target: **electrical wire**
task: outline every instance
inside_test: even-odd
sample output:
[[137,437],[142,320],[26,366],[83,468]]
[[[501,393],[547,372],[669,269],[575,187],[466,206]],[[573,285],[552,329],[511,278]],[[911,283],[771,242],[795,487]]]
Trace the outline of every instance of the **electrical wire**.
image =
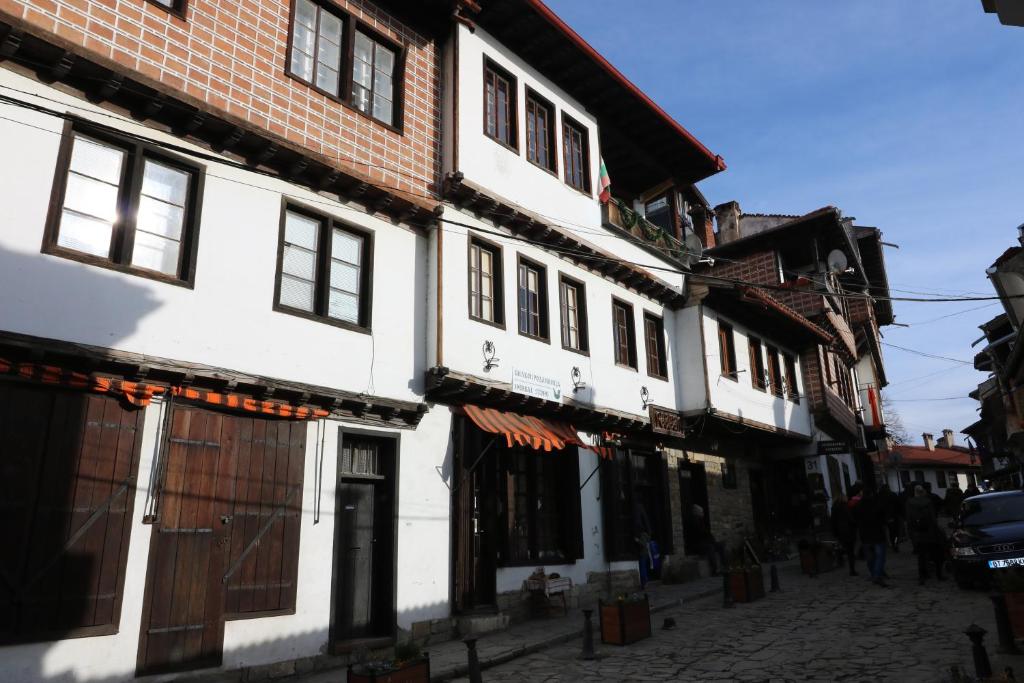
[[[611,256],[596,255],[592,252],[542,243],[523,236],[510,234],[438,216],[435,221],[468,229],[500,238],[530,244],[553,252],[575,257],[588,262],[606,262],[669,273],[675,275],[696,277],[737,286],[747,286],[770,291],[801,292],[850,300],[889,301],[900,301],[920,303],[945,303],[965,301],[1000,301],[1004,299],[1024,298],[1024,294],[1005,296],[932,298],[880,296],[850,292],[824,292],[795,290],[791,287],[748,281],[702,273],[694,274],[677,268],[637,262]],[[153,139],[136,133],[112,129],[119,135],[178,153],[244,171],[266,176],[282,182],[289,182],[275,173],[257,168],[253,166],[175,144]],[[66,120],[79,121],[77,116],[0,95],[0,103],[33,111]],[[280,191],[213,174],[206,174],[220,179],[280,194]],[[395,190],[402,193],[436,201],[434,197],[403,190]],[[12,119],[4,119],[41,130],[45,129]],[[319,202],[336,208],[335,202]],[[50,134],[61,135],[58,131],[45,130]],[[125,120],[110,114],[105,114],[123,122]],[[431,226],[421,224],[416,227],[427,228]],[[104,127],[94,121],[92,125]]]
[[920,356],[928,358],[947,361],[970,366],[973,366],[973,362],[955,358],[932,354],[915,349],[897,345],[886,342],[882,342],[883,345]]

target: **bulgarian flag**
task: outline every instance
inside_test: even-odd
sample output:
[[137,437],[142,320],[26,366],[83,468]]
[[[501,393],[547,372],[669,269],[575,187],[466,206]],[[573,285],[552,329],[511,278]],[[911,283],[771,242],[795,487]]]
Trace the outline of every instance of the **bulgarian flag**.
[[602,157],[600,164],[599,173],[599,199],[601,203],[606,203],[610,201],[611,197],[611,181],[604,161]]

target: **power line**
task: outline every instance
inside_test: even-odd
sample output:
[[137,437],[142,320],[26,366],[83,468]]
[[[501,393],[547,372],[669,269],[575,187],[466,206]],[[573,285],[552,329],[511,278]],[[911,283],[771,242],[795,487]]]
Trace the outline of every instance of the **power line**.
[[970,308],[940,316],[922,321],[903,323],[908,326],[918,326],[928,324],[951,317],[958,316],[963,314],[988,308],[998,305],[997,301],[979,306]]
[[973,362],[969,360],[963,360],[960,358],[951,358],[946,355],[937,355],[933,353],[927,353],[914,348],[908,348],[904,346],[898,346],[895,344],[891,344],[888,342],[882,342],[883,346],[887,346],[928,358],[934,358],[937,360],[948,360],[951,362],[957,362],[966,366],[974,366]]
[[975,400],[967,396],[957,396],[953,397],[927,398],[901,399],[896,399],[888,398],[885,400],[892,402],[923,402],[940,401],[963,400]]

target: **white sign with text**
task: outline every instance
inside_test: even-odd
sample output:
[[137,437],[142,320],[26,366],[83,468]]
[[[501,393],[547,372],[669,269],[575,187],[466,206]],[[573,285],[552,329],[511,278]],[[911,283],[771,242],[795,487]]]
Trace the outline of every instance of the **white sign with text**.
[[561,385],[558,380],[542,376],[535,373],[517,368],[513,368],[513,375],[512,388],[515,392],[551,401],[561,402]]

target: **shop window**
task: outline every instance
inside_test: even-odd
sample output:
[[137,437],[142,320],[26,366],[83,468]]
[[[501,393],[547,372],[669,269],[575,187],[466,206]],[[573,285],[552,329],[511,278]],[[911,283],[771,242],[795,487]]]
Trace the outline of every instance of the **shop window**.
[[189,284],[193,281],[203,169],[158,148],[82,125],[70,124],[66,128],[56,181],[56,202],[50,215],[44,251],[69,258],[180,284]]
[[370,234],[353,228],[334,219],[294,207],[285,209],[282,223],[277,285],[276,310],[291,313],[350,328],[368,329],[370,325],[370,285],[372,254],[372,238]]
[[504,327],[501,247],[476,237],[471,237],[469,245],[469,314],[472,319]]
[[641,528],[647,528],[653,541],[658,543],[662,554],[673,553],[672,520],[669,502],[667,462],[657,454],[644,451],[617,449],[613,460],[603,463],[600,471],[602,491],[601,496],[605,554],[608,561],[636,560],[638,550],[636,540]]
[[498,506],[501,528],[507,530],[503,550],[499,550],[499,565],[570,562],[583,557],[580,512],[578,456],[575,449],[569,448],[555,454],[541,453],[520,446],[503,452],[501,456]]
[[719,357],[720,355],[721,375],[733,380],[738,380],[738,371],[736,361],[735,341],[733,328],[726,323],[718,320]]

